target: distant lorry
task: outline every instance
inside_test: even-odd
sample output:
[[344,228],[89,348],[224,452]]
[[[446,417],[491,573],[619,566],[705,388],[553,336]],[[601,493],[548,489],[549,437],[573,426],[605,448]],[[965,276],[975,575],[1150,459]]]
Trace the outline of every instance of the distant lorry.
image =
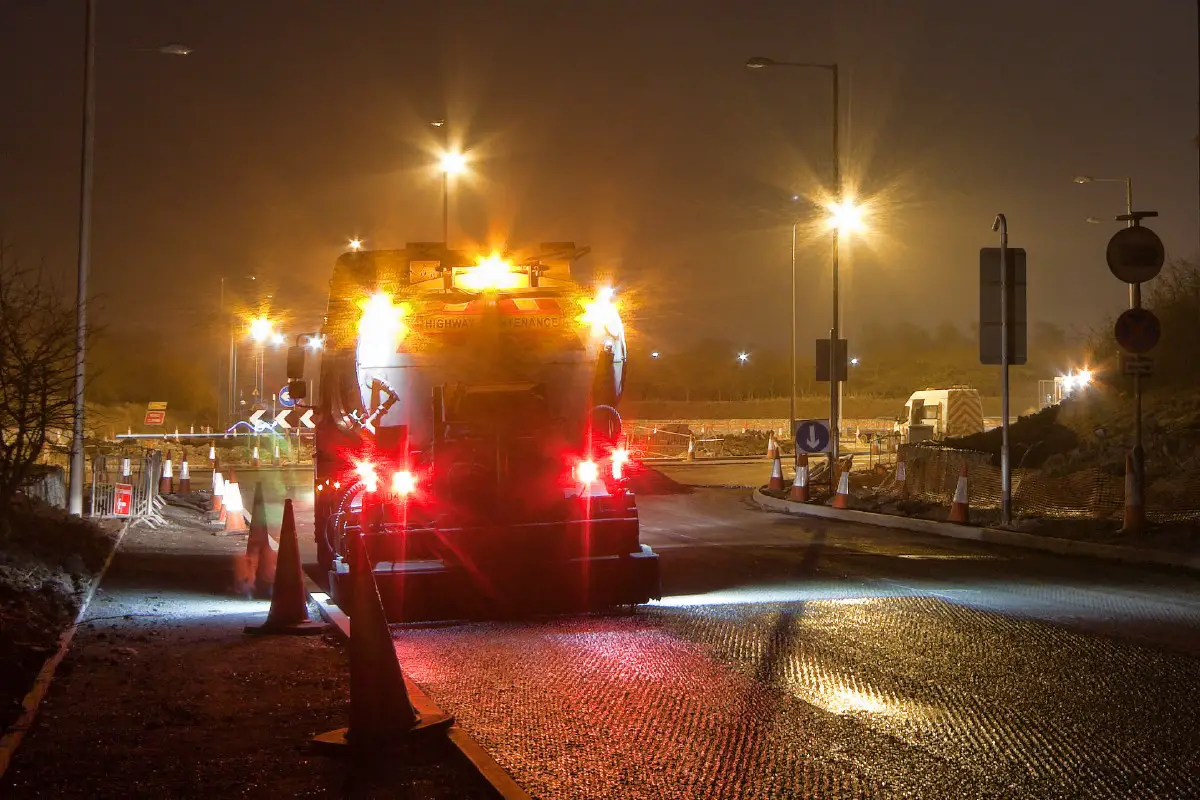
[[894,430],[903,442],[913,443],[980,433],[985,430],[981,396],[976,389],[963,386],[955,386],[948,388],[931,388],[914,392],[905,404],[903,414],[895,421]]
[[[483,254],[447,249],[440,243],[410,243],[402,250],[345,252],[335,264],[325,322],[319,341],[321,360],[316,398],[314,531],[320,563],[329,571],[332,597],[348,609],[350,536],[362,536],[390,620],[421,621],[636,605],[660,596],[658,557],[639,541],[638,509],[627,479],[635,466],[623,444],[618,406],[625,383],[626,345],[618,304],[611,288],[583,286],[572,277],[571,263],[589,252],[570,243],[549,243],[521,252]],[[302,350],[289,353],[289,382],[304,391]]]

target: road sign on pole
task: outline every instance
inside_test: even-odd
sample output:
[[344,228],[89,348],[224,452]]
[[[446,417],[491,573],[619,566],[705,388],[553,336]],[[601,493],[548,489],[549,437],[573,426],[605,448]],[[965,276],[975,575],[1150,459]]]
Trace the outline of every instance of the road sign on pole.
[[[829,382],[831,378],[830,347],[830,339],[816,339],[815,363],[816,367],[816,382]],[[839,339],[834,359],[834,366],[838,372],[836,380],[846,382],[848,377],[848,344],[846,339]]]
[[[1001,309],[1001,293],[1000,248],[980,248],[980,363],[987,365],[1000,365],[1002,360],[1001,345],[1001,331],[1003,324]],[[1026,288],[1026,251],[1022,248],[1006,248],[1008,265],[1007,288],[1009,365],[1021,365],[1027,363]]]
[[1153,373],[1153,358],[1149,356],[1133,353],[1125,353],[1121,355],[1122,369],[1125,375],[1142,376],[1151,376]]
[[277,395],[278,402],[283,406],[290,409],[295,407],[295,402],[291,395],[290,390],[288,385],[286,385],[280,389]]
[[794,436],[794,440],[799,451],[806,453],[830,453],[832,438],[830,434],[830,426],[828,420],[803,420],[797,421]]
[[1137,354],[1149,352],[1157,345],[1161,334],[1161,328],[1158,318],[1151,310],[1140,307],[1127,309],[1119,316],[1114,327],[1115,340],[1127,352]]
[[1120,230],[1111,237],[1106,248],[1106,260],[1112,274],[1120,280],[1132,284],[1147,282],[1158,275],[1165,261],[1165,247],[1155,231],[1138,225]]

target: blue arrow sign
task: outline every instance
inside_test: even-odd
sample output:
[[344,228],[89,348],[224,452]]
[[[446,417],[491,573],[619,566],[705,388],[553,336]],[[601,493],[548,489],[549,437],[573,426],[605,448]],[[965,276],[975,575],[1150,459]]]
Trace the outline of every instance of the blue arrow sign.
[[830,427],[827,421],[821,420],[805,420],[796,422],[795,441],[798,451],[808,453],[822,453],[829,452],[831,439],[830,432]]
[[280,389],[277,395],[278,401],[281,405],[287,408],[295,408],[295,401],[291,398],[289,390],[287,385],[286,385]]

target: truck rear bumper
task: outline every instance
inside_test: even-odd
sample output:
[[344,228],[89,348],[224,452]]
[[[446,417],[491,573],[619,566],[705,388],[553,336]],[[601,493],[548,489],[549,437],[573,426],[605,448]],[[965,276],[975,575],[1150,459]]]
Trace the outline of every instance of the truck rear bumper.
[[[637,516],[630,518],[517,525],[508,527],[366,534],[366,549],[389,621],[398,622],[521,617],[532,615],[589,611],[644,603],[661,596],[658,555],[638,543]],[[353,587],[349,567],[339,558],[329,575],[331,594],[336,603],[350,614]],[[429,546],[434,539],[442,545],[434,549]]]

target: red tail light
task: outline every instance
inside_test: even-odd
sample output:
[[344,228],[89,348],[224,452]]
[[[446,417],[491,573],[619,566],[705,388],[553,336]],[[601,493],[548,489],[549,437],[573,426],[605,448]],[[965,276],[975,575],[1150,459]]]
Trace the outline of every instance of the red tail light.
[[586,484],[590,484],[596,482],[599,478],[599,466],[593,461],[589,459],[577,463],[574,471],[576,480],[581,483]]
[[629,451],[623,448],[615,448],[611,454],[611,469],[613,478],[620,481],[624,476],[625,465],[630,462],[630,455]]
[[392,492],[402,497],[406,497],[414,492],[417,487],[417,478],[415,474],[407,470],[401,470],[392,474]]
[[364,461],[355,463],[355,471],[364,486],[365,491],[370,492],[374,492],[378,490],[378,477],[374,465],[369,462]]

